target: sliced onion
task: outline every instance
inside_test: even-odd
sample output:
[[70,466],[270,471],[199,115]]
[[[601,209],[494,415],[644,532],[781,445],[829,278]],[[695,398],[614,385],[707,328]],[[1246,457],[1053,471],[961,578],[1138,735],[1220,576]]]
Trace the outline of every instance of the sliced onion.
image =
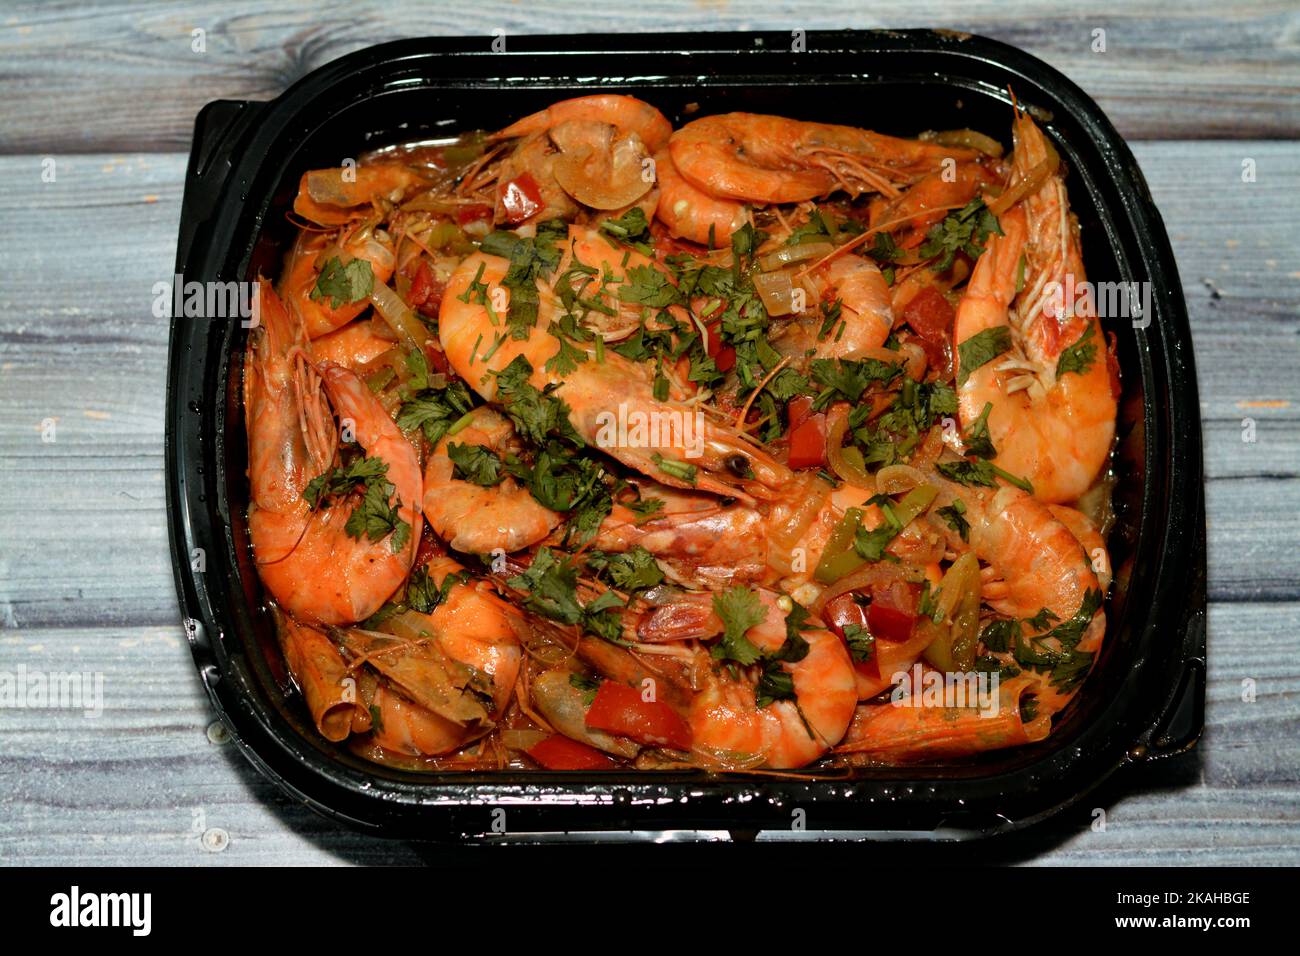
[[832,470],[838,477],[852,485],[870,491],[875,487],[875,479],[856,461],[846,455],[843,446],[843,440],[848,430],[848,420],[849,412],[847,404],[842,403],[833,407],[828,415],[827,460]]
[[829,242],[819,241],[788,246],[784,246],[759,258],[758,262],[760,269],[766,272],[776,270],[788,265],[822,257],[834,251],[834,246]]
[[1003,147],[1000,142],[985,134],[968,128],[922,133],[919,138],[924,141],[932,142],[944,146],[974,149],[989,156],[996,158],[1003,156]]
[[405,304],[392,288],[385,284],[376,281],[373,285],[369,298],[376,310],[408,348],[420,350],[429,337],[428,329]]
[[796,310],[794,304],[794,287],[790,274],[785,272],[754,273],[753,280],[756,289],[769,315],[778,316],[793,314]]
[[793,496],[799,503],[783,521],[773,527],[769,535],[769,564],[784,576],[794,573],[792,558],[793,549],[799,546],[805,534],[820,513],[831,490],[830,486],[813,474],[806,474],[799,479],[803,486],[795,490]]
[[522,729],[506,729],[501,732],[501,742],[507,749],[519,751],[527,751],[552,735],[543,731]]
[[929,484],[928,480],[924,474],[916,468],[906,464],[895,464],[882,467],[875,475],[876,493],[890,495],[902,494],[922,485]]
[[925,579],[925,569],[905,564],[882,561],[868,563],[861,568],[845,576],[825,590],[811,608],[814,615],[819,615],[829,602],[843,594],[858,590],[886,586],[895,582],[919,583]]

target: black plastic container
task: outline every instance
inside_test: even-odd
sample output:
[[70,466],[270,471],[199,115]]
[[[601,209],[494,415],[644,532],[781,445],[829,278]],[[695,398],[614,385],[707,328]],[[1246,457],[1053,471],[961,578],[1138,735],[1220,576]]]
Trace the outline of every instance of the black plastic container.
[[[1009,136],[1011,90],[1036,114],[1068,165],[1071,202],[1082,224],[1090,280],[1151,283],[1151,310],[1138,321],[1111,321],[1123,374],[1117,461],[1119,520],[1110,542],[1116,572],[1105,649],[1082,691],[1050,738],[1040,744],[946,765],[808,775],[806,779],[693,773],[405,773],[370,764],[319,737],[285,679],[246,546],[246,450],[239,388],[245,331],[237,320],[174,318],[171,331],[167,432],[168,505],[179,595],[198,668],[211,699],[249,760],[286,791],[329,816],[383,833],[441,840],[499,833],[503,815],[507,835],[620,832],[791,830],[792,809],[802,809],[807,830],[879,839],[962,839],[1024,827],[1064,807],[1128,764],[1180,752],[1194,745],[1202,729],[1205,674],[1204,518],[1199,410],[1187,315],[1168,238],[1132,154],[1093,101],[1061,74],[1014,48],[978,37],[926,31],[810,33],[797,53],[788,34],[718,34],[509,38],[507,52],[492,52],[490,38],[402,40],[347,56],[316,71],[271,103],[213,102],[198,117],[184,197],[176,268],[186,281],[228,281],[275,274],[292,229],[284,216],[304,169],[330,166],[379,146],[499,126],[562,97],[600,89],[632,93],[650,101],[679,125],[691,103],[703,114],[738,109],[865,126],[894,134],[964,126]],[[195,548],[204,550],[205,571],[192,571]]]

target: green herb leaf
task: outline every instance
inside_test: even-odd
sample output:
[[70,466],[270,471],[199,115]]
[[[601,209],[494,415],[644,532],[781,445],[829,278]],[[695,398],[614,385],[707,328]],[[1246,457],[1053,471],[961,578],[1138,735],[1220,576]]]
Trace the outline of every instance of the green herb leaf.
[[713,609],[724,625],[724,634],[710,652],[715,659],[734,661],[742,665],[750,665],[759,660],[762,655],[758,649],[746,636],[746,631],[765,620],[766,613],[758,596],[753,590],[742,585],[736,585],[727,591],[715,593],[713,597]]
[[959,373],[957,379],[958,388],[964,384],[971,373],[1011,349],[1012,343],[1009,326],[994,326],[977,333],[958,345]]
[[1091,322],[1077,341],[1063,350],[1058,358],[1056,373],[1058,379],[1068,373],[1085,374],[1097,358],[1097,343],[1088,341],[1094,337],[1095,326]]
[[354,259],[344,265],[339,257],[335,256],[327,260],[320,272],[309,298],[317,302],[327,297],[332,301],[331,307],[335,309],[357,302],[369,296],[374,286],[374,275],[370,262],[364,259]]
[[943,272],[951,268],[957,253],[964,252],[973,259],[977,259],[984,251],[984,243],[991,234],[1003,235],[996,218],[980,199],[974,199],[960,210],[949,213],[943,220],[930,228],[926,240],[920,247],[920,255],[927,257],[938,257],[931,267],[935,272]]

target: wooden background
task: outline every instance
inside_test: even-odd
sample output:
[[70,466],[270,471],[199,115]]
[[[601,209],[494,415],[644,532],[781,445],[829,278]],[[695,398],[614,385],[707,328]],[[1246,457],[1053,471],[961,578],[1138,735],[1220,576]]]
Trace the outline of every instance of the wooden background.
[[[368,839],[336,827],[276,792],[216,733],[178,622],[165,526],[162,434],[168,324],[152,314],[153,285],[171,276],[184,170],[194,114],[213,98],[270,98],[307,71],[349,51],[404,35],[671,30],[937,26],[981,33],[1021,46],[1061,69],[1094,95],[1132,143],[1171,234],[1192,319],[1203,406],[1209,516],[1210,672],[1207,732],[1197,754],[1132,774],[1041,831],[962,854],[962,858],[1081,864],[1300,862],[1300,410],[1297,405],[1300,280],[1300,19],[1295,1],[1192,0],[1105,5],[1032,0],[899,3],[645,0],[604,6],[598,20],[590,2],[316,3],[298,7],[268,0],[230,0],[207,10],[187,4],[4,3],[0,8],[0,509],[0,670],[91,671],[104,675],[105,712],[95,719],[68,711],[0,710],[0,861],[29,863],[217,863],[415,862],[432,856],[420,846]],[[206,52],[192,52],[192,29],[205,30]],[[1106,829],[1094,830],[1092,805],[1106,809]],[[1095,29],[1105,30],[1106,52],[1092,51]],[[55,441],[42,441],[42,422],[53,419]],[[1255,181],[1243,182],[1244,161],[1253,161]]]

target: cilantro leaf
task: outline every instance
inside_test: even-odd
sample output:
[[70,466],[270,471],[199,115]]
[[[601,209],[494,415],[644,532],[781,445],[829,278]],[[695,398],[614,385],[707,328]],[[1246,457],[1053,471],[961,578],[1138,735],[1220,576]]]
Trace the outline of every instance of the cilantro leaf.
[[971,373],[1011,349],[1012,343],[1009,326],[996,326],[982,330],[958,345],[959,372],[956,383],[959,387],[965,383]]
[[500,483],[506,476],[503,470],[501,457],[481,445],[472,445],[449,442],[446,449],[448,457],[453,462],[453,477],[484,487],[491,487]]
[[973,259],[977,259],[984,251],[984,243],[991,234],[1002,235],[997,219],[988,209],[980,198],[973,200],[961,209],[950,213],[940,222],[928,229],[926,241],[920,246],[920,254],[927,258],[938,257],[931,267],[935,272],[943,272],[951,268],[957,253],[963,252]]
[[626,552],[613,554],[600,551],[590,551],[586,561],[586,567],[599,578],[606,578],[618,589],[629,594],[655,587],[664,581],[663,572],[652,554],[641,546],[636,546]]
[[743,665],[753,664],[762,656],[760,651],[746,636],[746,632],[766,618],[766,613],[758,596],[752,589],[742,585],[735,585],[729,590],[715,593],[712,600],[713,609],[724,625],[724,632],[720,640],[712,649],[711,654],[716,659],[734,661]]
[[1095,334],[1095,326],[1090,322],[1088,326],[1077,341],[1063,350],[1058,358],[1056,373],[1058,379],[1068,373],[1085,374],[1097,358],[1097,344],[1089,341]]
[[344,265],[338,256],[329,258],[322,268],[310,296],[313,301],[319,301],[328,297],[334,309],[360,301],[370,295],[374,285],[374,275],[370,262],[364,259],[353,259]]
[[965,516],[967,506],[959,499],[955,499],[951,505],[938,508],[936,512],[961,538],[965,542],[969,542],[970,525]]
[[845,640],[853,660],[860,663],[870,661],[874,655],[875,649],[875,638],[867,628],[855,623],[848,623],[843,628]]

